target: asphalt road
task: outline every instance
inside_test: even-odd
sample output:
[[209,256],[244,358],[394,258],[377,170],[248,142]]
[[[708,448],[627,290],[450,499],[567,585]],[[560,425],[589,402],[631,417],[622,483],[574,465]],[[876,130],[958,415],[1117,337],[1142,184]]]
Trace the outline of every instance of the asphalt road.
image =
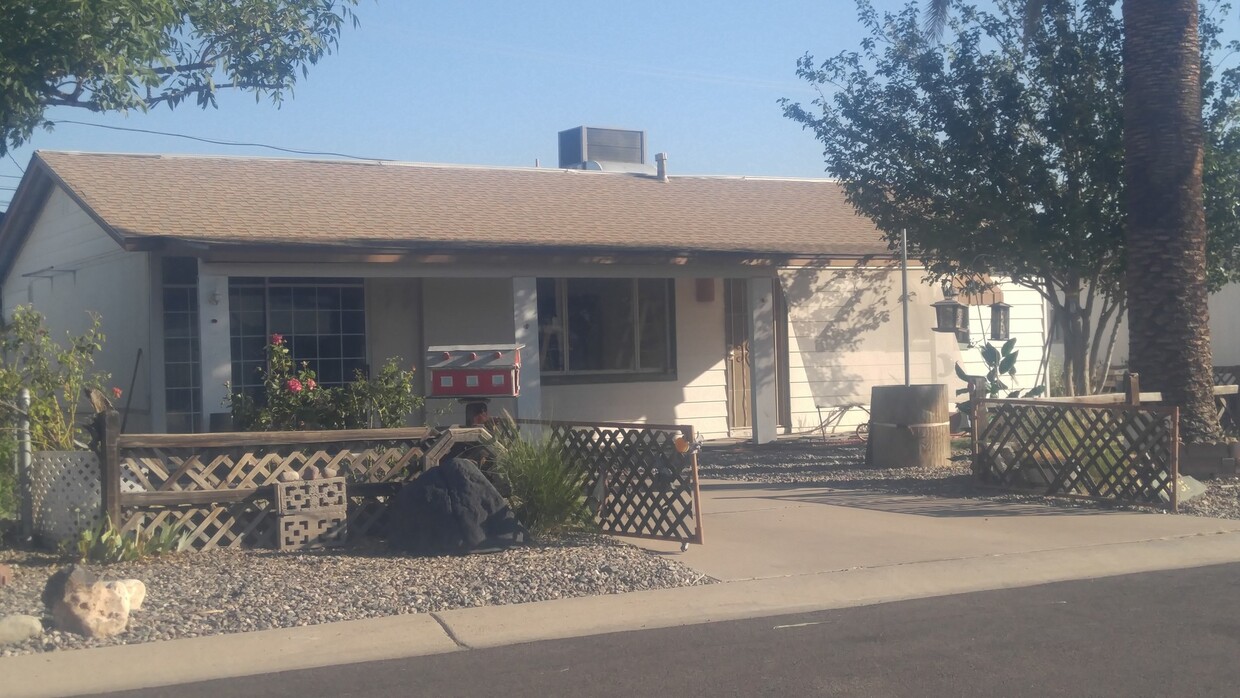
[[1240,564],[988,592],[772,618],[623,633],[226,680],[108,695],[198,697],[417,696],[694,696],[699,695],[1000,696],[1240,696]]

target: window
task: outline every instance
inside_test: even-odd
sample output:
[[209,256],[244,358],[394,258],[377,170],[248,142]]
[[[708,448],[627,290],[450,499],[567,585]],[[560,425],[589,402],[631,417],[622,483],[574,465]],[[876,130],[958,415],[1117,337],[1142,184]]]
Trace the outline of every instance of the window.
[[554,383],[557,376],[602,381],[612,379],[657,379],[675,377],[673,280],[668,279],[611,279],[575,278],[571,279],[538,279],[541,370]]
[[198,299],[198,264],[196,258],[163,258],[161,262],[162,310],[164,345],[164,379],[166,430],[170,433],[192,433],[201,429],[201,389]]
[[265,348],[272,334],[281,334],[296,363],[307,362],[322,386],[339,386],[353,380],[357,371],[366,371],[365,319],[363,282],[356,279],[293,279],[231,278],[229,299],[233,389],[260,400],[262,393],[261,370],[266,364]]

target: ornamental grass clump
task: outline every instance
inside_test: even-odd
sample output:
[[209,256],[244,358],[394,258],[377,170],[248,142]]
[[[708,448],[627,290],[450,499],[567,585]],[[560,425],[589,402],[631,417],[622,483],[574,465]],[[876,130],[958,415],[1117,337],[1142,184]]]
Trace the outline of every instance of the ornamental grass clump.
[[500,454],[497,459],[498,470],[509,480],[512,492],[508,500],[517,517],[533,535],[537,535],[581,529],[589,526],[592,520],[586,497],[587,472],[560,447],[545,439],[535,440],[520,436],[516,426],[511,424],[508,433],[514,435],[502,440]]

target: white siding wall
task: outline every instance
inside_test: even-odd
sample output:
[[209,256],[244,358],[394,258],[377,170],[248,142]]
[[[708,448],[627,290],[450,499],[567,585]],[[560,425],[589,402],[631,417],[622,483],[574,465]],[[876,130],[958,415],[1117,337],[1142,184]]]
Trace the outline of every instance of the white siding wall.
[[[899,272],[886,269],[801,268],[781,271],[780,277],[789,309],[789,391],[793,432],[811,430],[820,423],[817,407],[822,405],[824,418],[829,407],[870,403],[870,389],[876,385],[902,384],[904,380],[902,319]],[[966,371],[979,374],[982,363],[975,350],[962,349],[951,335],[932,332],[936,317],[930,304],[943,298],[938,287],[920,282],[921,270],[910,270],[910,362],[912,383],[948,383],[951,392],[964,385],[954,377],[954,365],[963,358]],[[1003,288],[1006,301],[1012,305],[1012,330],[1022,351],[1018,367],[1020,386],[1033,386],[1040,359],[1043,333],[1043,309],[1038,294],[1006,284]],[[988,327],[989,308],[973,310],[971,334],[975,340],[985,337],[982,319]],[[841,424],[848,428],[867,419],[863,412],[850,409]]]
[[[48,324],[57,339],[63,339],[66,332],[79,333],[90,325],[89,312],[99,313],[107,339],[103,352],[98,356],[97,367],[112,374],[111,385],[128,390],[138,348],[144,352],[134,391],[128,430],[134,432],[150,429],[152,352],[150,345],[151,293],[150,265],[147,254],[126,252],[64,192],[55,187],[19,254],[2,288],[4,316],[9,317],[16,305],[31,304],[48,318]],[[117,406],[123,407],[128,396]]]
[[[422,305],[425,346],[465,344],[513,344],[513,286],[511,278],[428,278],[423,280]],[[460,424],[464,422],[464,407],[454,399],[435,399],[427,401],[426,415],[427,423],[441,425]],[[515,399],[493,399],[490,406],[491,414],[498,415],[505,410],[515,415]],[[423,376],[424,395],[429,392],[428,376]]]
[[[365,289],[367,324],[367,350],[372,372],[377,372],[390,358],[399,357],[403,367],[413,367],[419,372],[417,377],[420,381],[424,364],[422,333],[422,283],[420,279],[372,278],[365,281]],[[411,416],[411,424],[422,424],[423,414]]]
[[715,299],[711,302],[698,302],[695,298],[695,279],[676,279],[676,306],[677,380],[671,381],[542,386],[544,418],[555,420],[616,421],[668,424],[691,424],[703,438],[720,438],[728,436],[725,368],[724,325],[722,282],[716,278]]
[[[1240,319],[1236,319],[1240,312],[1240,284],[1233,283],[1226,286],[1210,296],[1209,303],[1211,342],[1214,366],[1240,366]],[[1126,322],[1121,322],[1116,343],[1113,365],[1121,365],[1126,363],[1129,355],[1129,346]],[[1062,353],[1062,345],[1056,348]]]
[[[1018,339],[1015,348],[1020,352],[1017,364],[1017,373],[1014,389],[1028,390],[1039,383],[1038,373],[1042,365],[1046,334],[1049,330],[1048,320],[1043,299],[1036,291],[1008,283],[1002,285],[1005,302],[1011,305],[1011,337]],[[989,336],[989,307],[971,307],[970,318],[970,333],[975,342],[979,342]],[[977,350],[965,350],[963,366],[968,374],[981,374],[985,372],[985,364]]]
[[[715,300],[706,304],[695,300],[693,278],[676,280],[677,381],[662,381],[549,386],[544,383],[542,390],[542,418],[551,420],[622,421],[653,423],[691,423],[705,439],[727,436],[727,422],[724,368],[722,289],[717,279]],[[512,280],[507,278],[451,279],[426,278],[422,282],[422,316],[425,345],[512,343]],[[454,400],[429,400],[426,420],[437,425],[460,423],[465,418],[462,406]],[[491,413],[515,410],[514,400],[492,400]],[[383,320],[376,314],[369,319],[372,333]],[[372,347],[372,357],[379,361],[383,349],[377,344]]]

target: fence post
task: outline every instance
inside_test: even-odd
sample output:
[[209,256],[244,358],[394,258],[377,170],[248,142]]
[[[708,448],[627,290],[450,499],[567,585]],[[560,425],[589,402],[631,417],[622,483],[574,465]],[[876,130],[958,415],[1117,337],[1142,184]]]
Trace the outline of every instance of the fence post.
[[1123,380],[1123,389],[1126,404],[1133,406],[1138,406],[1141,404],[1140,397],[1139,374],[1137,374],[1126,371]]
[[980,451],[979,437],[984,425],[985,415],[985,393],[980,379],[969,380],[969,395],[972,408],[972,454],[973,458],[972,467],[976,475],[978,466]]
[[23,387],[18,394],[18,455],[16,465],[17,469],[20,504],[21,537],[24,543],[33,539],[33,526],[32,473],[33,461],[29,414],[31,399],[29,390]]
[[116,411],[111,409],[99,414],[95,418],[96,432],[99,436],[99,453],[101,485],[101,510],[106,520],[119,529],[122,524],[120,517],[120,468],[118,444],[117,440],[120,432],[120,414]]

